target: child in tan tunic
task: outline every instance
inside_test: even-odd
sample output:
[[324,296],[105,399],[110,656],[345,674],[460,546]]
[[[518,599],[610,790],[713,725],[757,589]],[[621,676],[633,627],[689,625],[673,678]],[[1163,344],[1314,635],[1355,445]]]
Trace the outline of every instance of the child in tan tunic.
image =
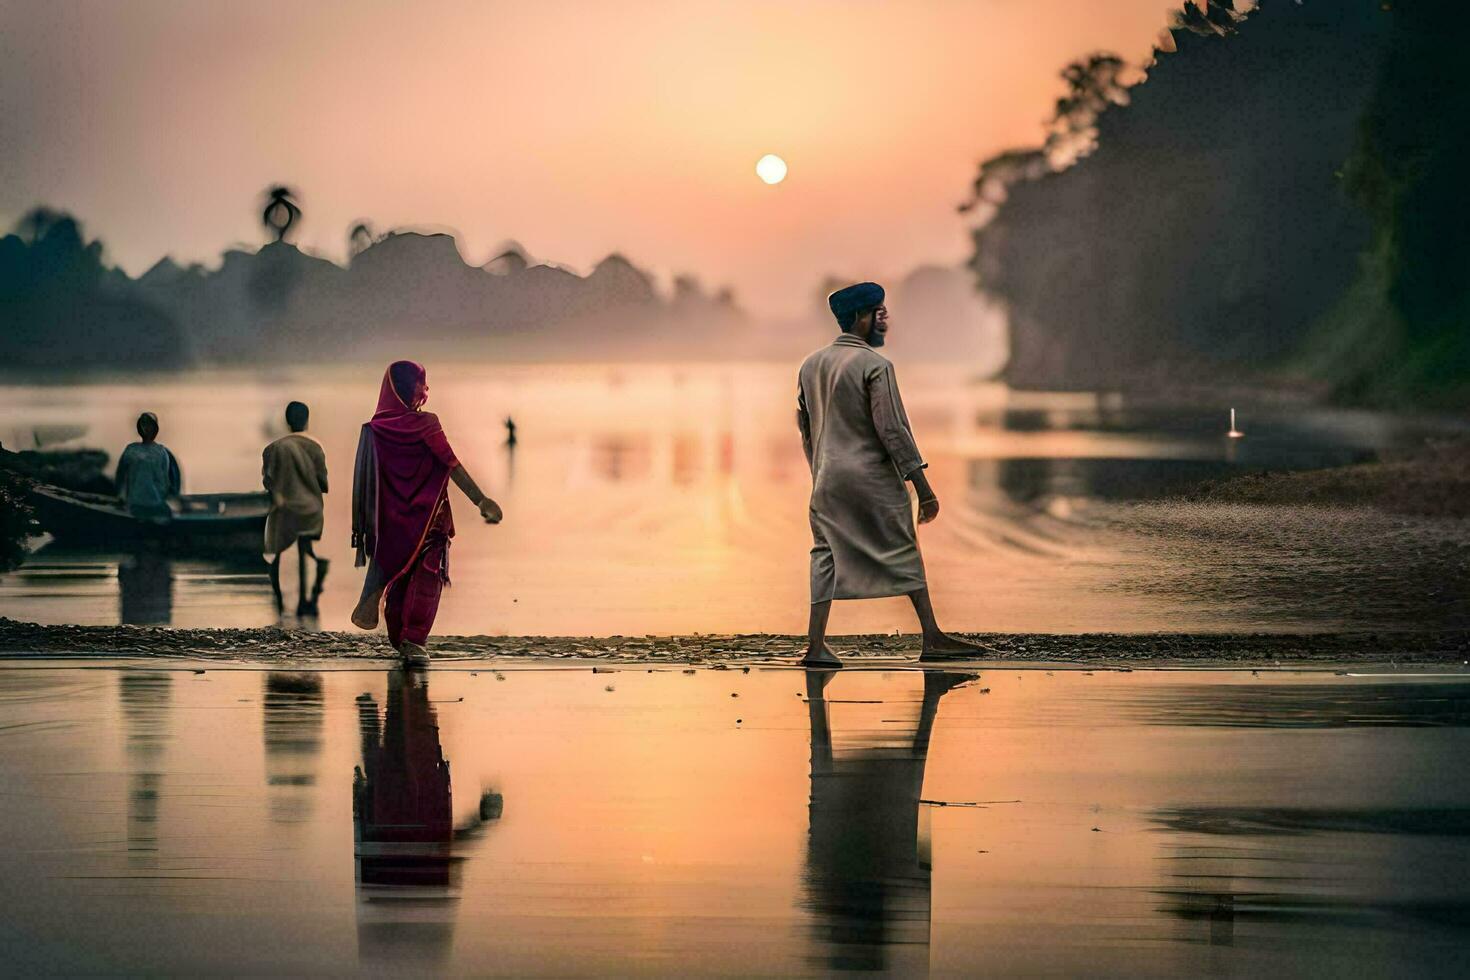
[[[269,444],[263,452],[262,481],[272,499],[265,526],[264,551],[271,561],[271,582],[278,610],[284,606],[280,583],[281,555],[295,544],[298,552],[299,592],[297,615],[315,615],[329,565],[328,560],[315,555],[313,543],[321,538],[323,527],[323,496],[328,490],[327,469],[324,451],[319,442],[305,432],[309,417],[308,406],[293,400],[286,409],[286,418],[291,433]],[[315,582],[308,598],[306,564],[309,557],[315,564]]]

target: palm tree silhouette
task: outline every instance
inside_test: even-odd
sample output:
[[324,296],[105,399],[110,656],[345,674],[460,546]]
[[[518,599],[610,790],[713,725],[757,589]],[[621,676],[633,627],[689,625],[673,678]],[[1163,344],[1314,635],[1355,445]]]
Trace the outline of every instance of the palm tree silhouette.
[[276,241],[283,241],[291,225],[302,216],[302,211],[293,199],[295,195],[291,189],[282,185],[275,185],[267,191],[267,203],[262,213],[262,221],[266,228],[276,234]]
[[371,226],[364,220],[356,224],[349,230],[349,255],[354,257],[369,248],[374,242],[374,237]]
[[60,213],[46,206],[36,206],[28,211],[17,223],[16,228],[23,236],[29,237],[31,243],[36,244],[50,227],[55,224],[64,216]]

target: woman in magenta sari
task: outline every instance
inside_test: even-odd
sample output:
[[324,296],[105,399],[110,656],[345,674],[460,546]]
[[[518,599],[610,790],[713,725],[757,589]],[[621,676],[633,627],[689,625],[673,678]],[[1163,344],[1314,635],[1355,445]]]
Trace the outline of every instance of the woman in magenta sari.
[[488,524],[500,523],[502,509],[478,488],[452,450],[435,414],[420,410],[429,396],[425,369],[413,361],[395,361],[384,374],[375,415],[362,427],[354,476],[352,537],[357,566],[369,565],[361,596],[350,620],[361,629],[376,629],[381,606],[391,643],[409,665],[424,666],[429,660],[425,647],[437,610],[442,588],[448,583],[447,553],[454,530],[447,489],[451,480],[473,501]]

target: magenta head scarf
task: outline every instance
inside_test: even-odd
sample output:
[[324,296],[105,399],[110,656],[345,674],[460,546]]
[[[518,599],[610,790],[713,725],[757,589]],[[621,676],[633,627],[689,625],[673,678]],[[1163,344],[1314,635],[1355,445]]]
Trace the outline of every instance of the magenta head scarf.
[[359,479],[375,479],[375,512],[372,517],[368,551],[390,582],[411,567],[439,507],[448,508],[447,487],[450,472],[459,465],[436,415],[420,410],[427,397],[426,370],[413,361],[396,361],[384,372],[376,412],[364,428],[372,435],[372,476],[362,475]]

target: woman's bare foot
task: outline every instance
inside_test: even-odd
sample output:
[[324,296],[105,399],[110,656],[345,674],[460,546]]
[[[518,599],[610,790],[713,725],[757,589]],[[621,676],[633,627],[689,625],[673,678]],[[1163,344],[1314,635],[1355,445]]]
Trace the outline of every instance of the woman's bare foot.
[[379,618],[379,607],[382,593],[378,592],[362,597],[350,616],[350,620],[354,626],[364,630],[374,630],[378,626]]
[[804,667],[819,667],[836,669],[843,667],[843,663],[824,642],[819,650],[813,650],[809,647],[804,657],[799,663]]
[[934,637],[925,637],[919,661],[926,662],[973,659],[995,653],[987,647],[941,633]]
[[428,652],[422,645],[408,641],[401,641],[397,648],[406,667],[420,668],[429,666],[431,661]]

